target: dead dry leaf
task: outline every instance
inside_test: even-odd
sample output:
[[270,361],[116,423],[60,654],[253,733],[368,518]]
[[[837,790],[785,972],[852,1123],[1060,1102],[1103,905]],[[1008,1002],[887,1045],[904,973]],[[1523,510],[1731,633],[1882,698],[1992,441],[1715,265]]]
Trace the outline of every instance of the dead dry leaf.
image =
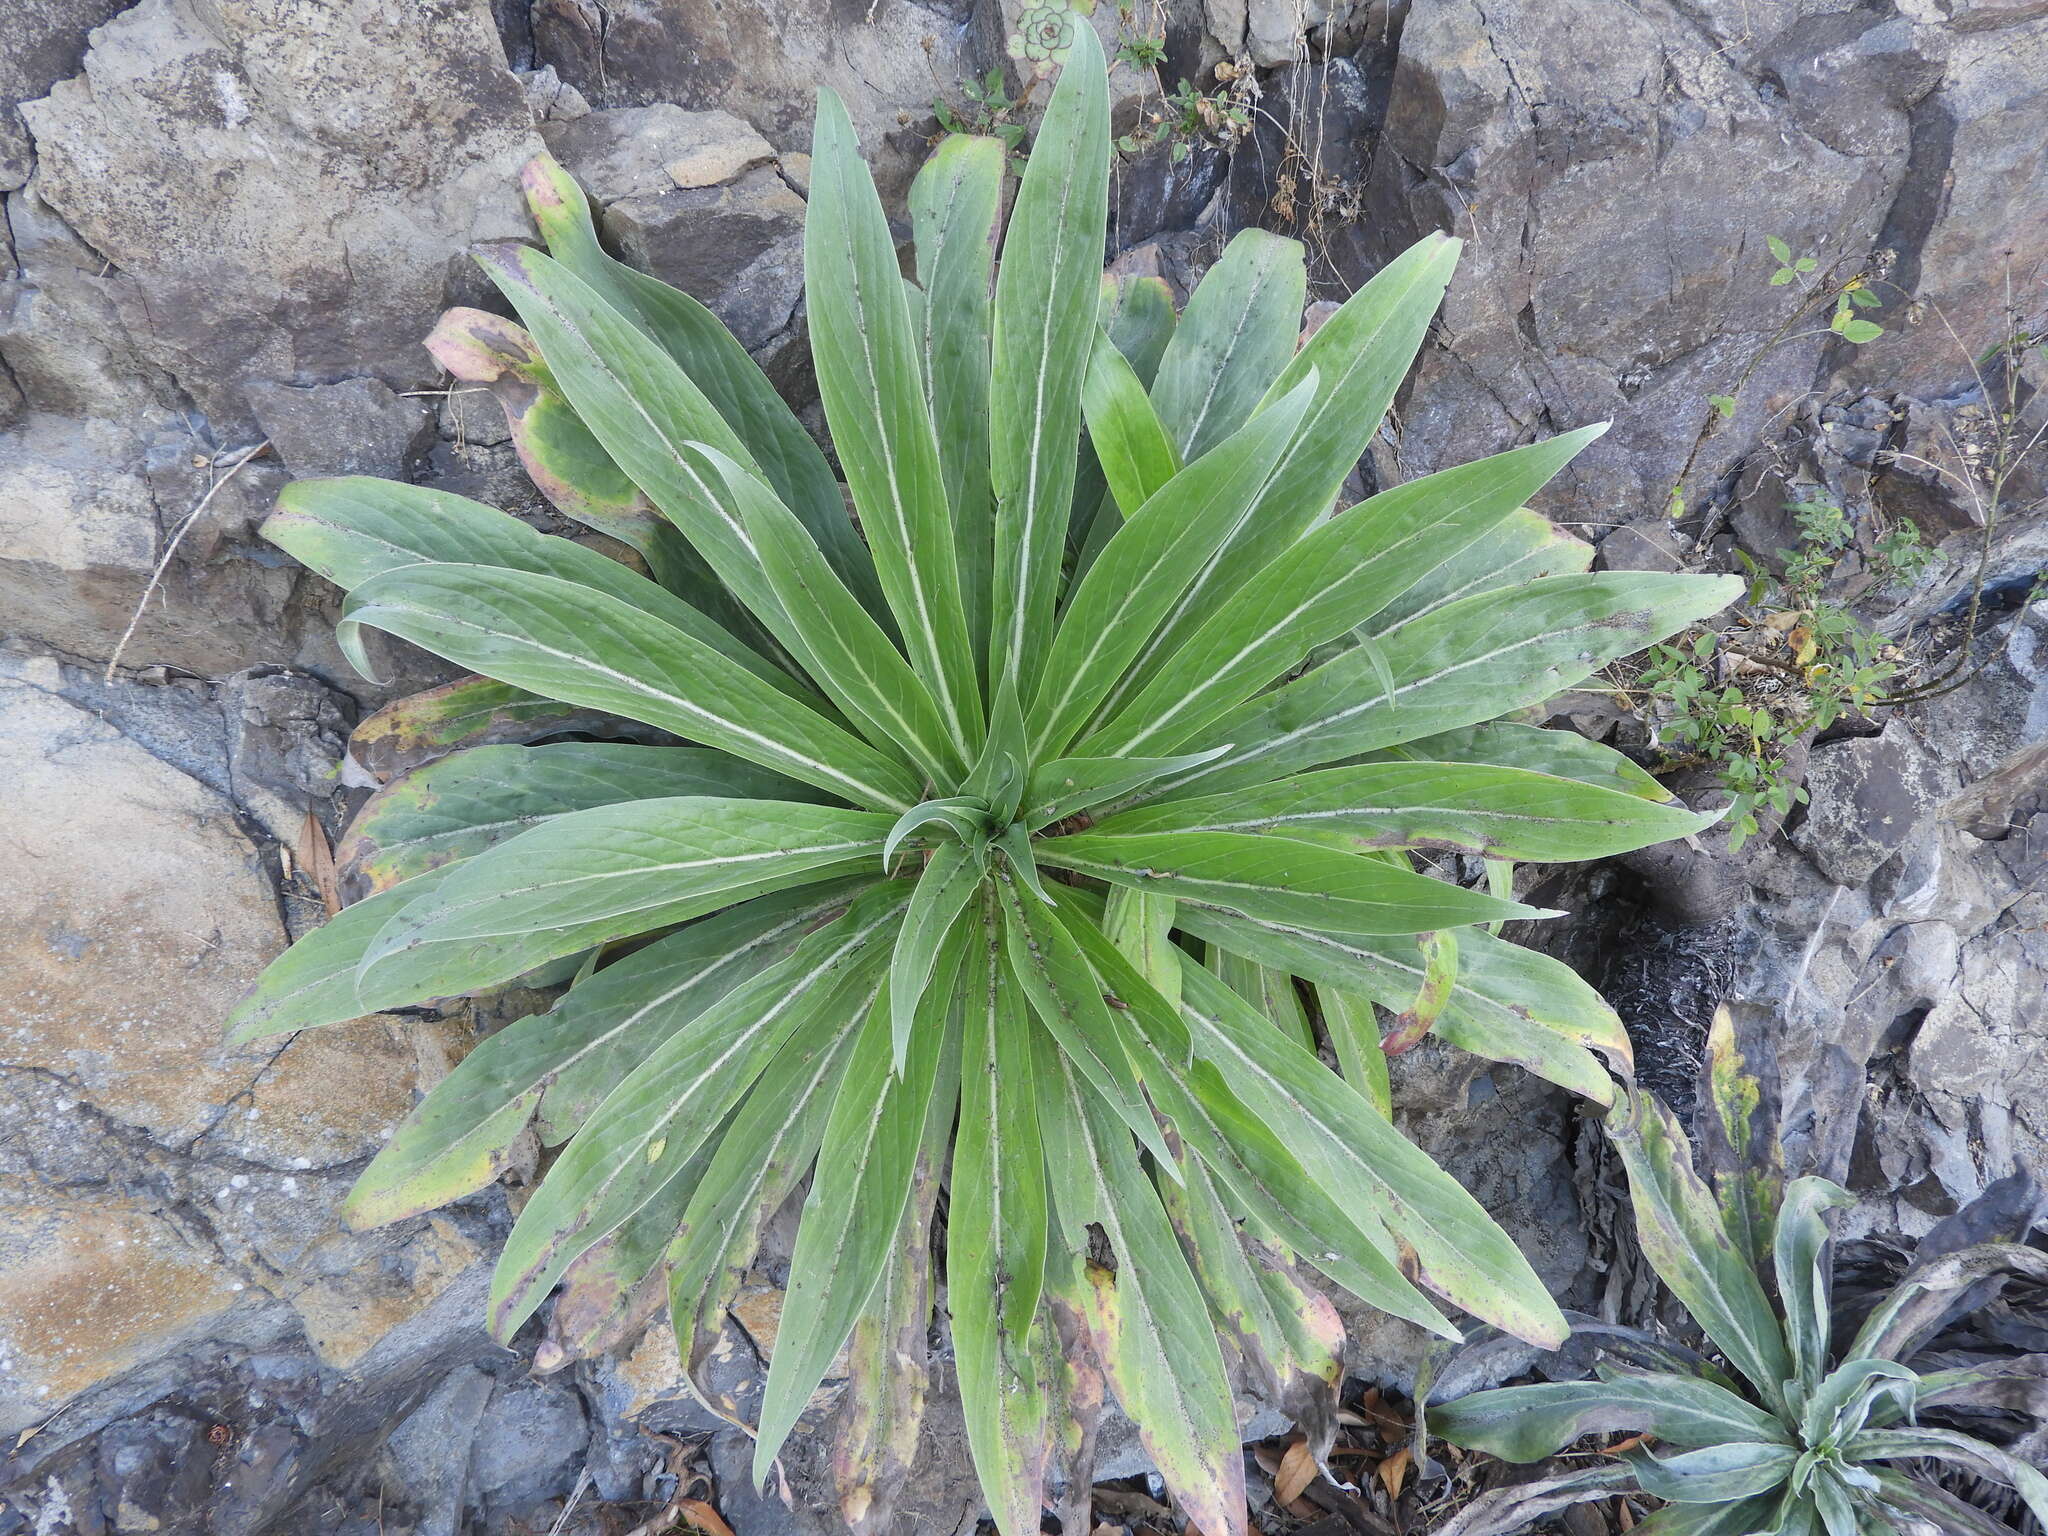
[[1412,1458],[1410,1449],[1404,1445],[1382,1461],[1375,1474],[1391,1500],[1398,1500],[1404,1487]]
[[1293,1504],[1316,1478],[1319,1471],[1305,1438],[1296,1437],[1289,1446],[1274,1477],[1274,1494],[1277,1502],[1284,1506]]
[[331,846],[324,827],[313,809],[308,807],[299,836],[297,854],[299,866],[315,884],[327,915],[330,919],[338,914],[342,908],[337,872]]
[[697,1499],[678,1500],[680,1518],[692,1527],[708,1536],[734,1536],[733,1530],[709,1504]]

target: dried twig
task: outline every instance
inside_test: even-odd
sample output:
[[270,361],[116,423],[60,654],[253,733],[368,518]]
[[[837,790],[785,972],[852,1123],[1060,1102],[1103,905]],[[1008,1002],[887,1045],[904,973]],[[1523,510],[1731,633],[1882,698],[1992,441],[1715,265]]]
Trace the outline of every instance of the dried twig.
[[[182,540],[203,514],[214,497],[246,464],[271,448],[267,438],[240,454],[220,477],[212,484],[194,507],[180,522],[168,540],[130,619],[110,657],[103,675],[103,682],[111,685],[121,657],[143,617],[149,600],[155,592]],[[214,462],[217,466],[222,458],[217,456]]]

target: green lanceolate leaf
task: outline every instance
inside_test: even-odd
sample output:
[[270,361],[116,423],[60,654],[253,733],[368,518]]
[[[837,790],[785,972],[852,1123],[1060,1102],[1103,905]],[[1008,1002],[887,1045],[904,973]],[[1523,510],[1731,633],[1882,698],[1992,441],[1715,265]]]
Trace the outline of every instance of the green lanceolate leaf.
[[1385,1054],[1400,1055],[1420,1043],[1438,1023],[1452,995],[1458,968],[1458,940],[1454,930],[1440,930],[1417,935],[1416,942],[1425,968],[1421,982],[1411,1001],[1397,1011],[1392,1028],[1381,1042]]
[[826,1125],[811,1190],[804,1205],[778,1337],[766,1380],[753,1466],[759,1484],[883,1276],[899,1238],[928,1114],[936,1098],[944,1098],[942,1113],[950,1113],[958,1081],[960,1046],[952,993],[968,948],[966,924],[941,954],[934,986],[926,993],[902,1073],[893,1070],[891,1013],[884,988],[855,1044]]
[[[667,1255],[671,1317],[679,1354],[696,1390],[695,1375],[718,1343],[725,1312],[757,1253],[762,1226],[783,1206],[812,1165],[852,1049],[866,1021],[867,1008],[857,1000],[833,1011],[814,1011],[782,1045],[736,1112],[676,1229]],[[738,1405],[727,1402],[723,1411],[736,1417]]]
[[1321,984],[1317,989],[1324,1025],[1342,1075],[1375,1109],[1391,1119],[1393,1111],[1389,1068],[1372,1002],[1366,997],[1338,985]]
[[890,966],[890,989],[893,1066],[899,1074],[903,1071],[918,1010],[935,981],[934,970],[965,909],[983,888],[984,876],[980,861],[960,842],[945,842],[936,848],[914,891]]
[[913,775],[836,725],[675,628],[608,596],[545,575],[449,564],[398,568],[373,579],[352,593],[345,622],[384,629],[460,664],[530,691],[639,719],[863,804],[899,813],[919,799]]
[[1138,1062],[1141,1043],[1150,1042],[1173,1060],[1185,1063],[1190,1053],[1189,1035],[1177,1009],[1177,997],[1170,1003],[1164,993],[1112,939],[1105,927],[1110,920],[1109,904],[1060,885],[1052,903],[1059,909],[1061,921],[1093,972],[1131,1062]]
[[[1145,389],[1149,389],[1176,324],[1173,296],[1162,278],[1105,273],[1100,290],[1097,322]],[[1070,580],[1078,582],[1124,519],[1092,444],[1084,439],[1076,472],[1067,539],[1075,558]]]
[[986,739],[978,758],[961,788],[963,793],[986,805],[990,826],[1004,826],[1015,820],[1027,783],[1029,755],[1025,725],[1013,677],[1002,677],[995,686]]
[[929,690],[886,633],[838,577],[804,527],[767,486],[719,451],[705,446],[698,451],[739,512],[782,609],[795,650],[810,657],[813,675],[839,708],[860,725],[870,743],[897,756],[935,782],[954,782],[964,766],[959,748]]
[[389,923],[362,959],[357,986],[365,997],[450,995],[487,986],[605,938],[624,938],[729,904],[732,891],[760,892],[817,882],[821,871],[844,872],[849,864],[871,867],[889,823],[885,815],[788,802],[685,795],[603,807],[558,817],[467,861],[424,902],[413,904]]
[[1231,750],[1200,771],[1148,790],[1148,798],[1217,792],[1238,785],[1270,781],[1292,771],[1465,726],[1556,695],[1619,656],[1631,653],[1720,608],[1740,594],[1738,579],[1632,572],[1554,578],[1454,602],[1409,626],[1383,648],[1396,686],[1386,690],[1361,651],[1348,652],[1231,713],[1198,735],[1190,747],[1235,743]]
[[1111,888],[1105,902],[1100,930],[1120,954],[1126,957],[1140,977],[1172,1008],[1177,1009],[1181,984],[1181,953],[1171,940],[1176,903],[1125,886]]
[[1065,1261],[1049,1274],[1038,1326],[1032,1331],[1038,1374],[1048,1389],[1048,1484],[1067,1490],[1054,1509],[1064,1528],[1077,1529],[1086,1518],[1096,1469],[1097,1440],[1109,1390],[1087,1320],[1088,1280],[1078,1264]]
[[[1511,1062],[1601,1104],[1612,1102],[1612,1082],[1594,1052],[1625,1072],[1631,1061],[1630,1045],[1620,1020],[1585,982],[1560,961],[1495,938],[1476,928],[1460,929],[1460,963],[1435,1033],[1448,1043],[1494,1060]],[[1347,989],[1396,1013],[1411,1004],[1427,978],[1427,964],[1414,940],[1317,932],[1301,926],[1252,920],[1216,907],[1183,902],[1176,919],[1182,929],[1326,987]]]
[[928,405],[937,436],[941,470],[952,515],[955,550],[968,633],[978,646],[988,634],[994,519],[989,477],[991,292],[995,226],[1001,198],[1005,153],[1000,139],[949,134],[913,181],[908,201],[916,243],[916,277],[926,296],[919,337]]
[[1166,350],[1179,324],[1172,291],[1161,277],[1129,274],[1105,273],[1099,290],[1098,321],[1148,390],[1153,387]]
[[804,523],[848,587],[878,616],[884,611],[872,560],[849,520],[836,479],[822,451],[736,337],[699,301],[610,257],[598,243],[587,203],[572,177],[548,156],[530,162],[521,176],[529,206],[553,257],[665,350],[727,424],[778,496]]
[[399,777],[365,801],[334,853],[343,883],[375,892],[480,851],[554,817],[580,810],[645,798],[681,795],[724,795],[803,801],[816,795],[806,786],[722,753],[700,749],[575,742],[540,747],[492,746],[465,750]]
[[1591,568],[1594,546],[1557,529],[1549,520],[1527,508],[1518,508],[1493,527],[1485,539],[1476,541],[1425,575],[1359,627],[1359,634],[1382,638],[1424,614],[1459,599],[1551,576],[1583,573]]
[[1276,1026],[1311,1052],[1316,1048],[1314,1033],[1290,976],[1212,945],[1207,956],[1208,969]]
[[883,844],[882,861],[885,868],[893,868],[901,843],[925,826],[945,826],[964,845],[973,847],[986,838],[985,824],[989,815],[986,803],[977,796],[959,795],[922,802],[903,813],[892,826]]
[[1445,762],[1511,768],[1569,779],[1666,804],[1675,798],[1670,790],[1624,754],[1570,731],[1493,721],[1416,739],[1359,756],[1354,762]]
[[[1257,506],[1232,539],[1209,562],[1140,657],[1131,680],[1135,686],[1147,682],[1159,664],[1179,650],[1223,602],[1305,532],[1330,508],[1347,474],[1366,451],[1440,303],[1459,251],[1459,241],[1433,235],[1397,257],[1346,302],[1289,361],[1260,403],[1270,405],[1313,376],[1316,395],[1282,467],[1263,489]],[[1128,690],[1111,701],[1120,707]]]
[[1310,531],[1237,589],[1091,741],[1100,752],[1162,751],[1184,741],[1292,667],[1314,647],[1342,635],[1441,562],[1479,540],[1604,430],[1604,424],[1563,435],[1393,488]]
[[677,629],[794,698],[810,697],[805,689],[704,614],[654,582],[589,548],[539,533],[506,513],[459,496],[367,477],[296,481],[279,494],[279,510],[264,523],[263,536],[343,588],[352,590],[394,568],[426,562],[495,566],[557,578],[607,595]]
[[1069,818],[1096,806],[1110,803],[1158,778],[1193,768],[1220,755],[1221,748],[1204,753],[1162,758],[1057,758],[1034,768],[1020,811],[1020,820],[1032,830]]
[[1669,1456],[1658,1456],[1640,1448],[1624,1453],[1640,1487],[1651,1495],[1677,1503],[1722,1505],[1737,1499],[1759,1496],[1780,1487],[1801,1453],[1791,1445],[1750,1441],[1714,1445]]
[[1062,617],[1029,720],[1040,758],[1061,751],[1080,730],[1193,576],[1249,512],[1308,404],[1307,388],[1279,402],[1179,475],[1137,510],[1104,548],[1081,582]]
[[1929,1522],[1946,1536],[2015,1536],[2014,1529],[1939,1487],[1882,1467],[1871,1468],[1885,1507]]
[[837,1019],[864,1016],[881,982],[888,938],[899,923],[906,890],[880,887],[857,901],[850,912],[809,936],[790,957],[734,989],[665,1040],[609,1095],[574,1138],[519,1215],[494,1274],[489,1315],[493,1336],[507,1341],[539,1304],[570,1262],[667,1186],[800,1026],[822,1015]]
[[948,1079],[936,1087],[901,1224],[882,1276],[847,1342],[848,1385],[834,1424],[832,1466],[841,1512],[853,1536],[886,1536],[897,1529],[897,1502],[913,1471],[929,1383],[927,1337],[932,1318],[931,1229],[954,1118],[957,1083]]
[[1361,1209],[1348,1187],[1328,1188],[1306,1169],[1259,1114],[1246,1106],[1219,1078],[1205,1074],[1199,1086],[1190,1081],[1189,1069],[1148,1050],[1146,1084],[1177,1131],[1241,1209],[1271,1229],[1300,1258],[1369,1305],[1453,1340],[1459,1335],[1440,1311],[1412,1284],[1397,1260],[1397,1245],[1380,1220]]
[[705,442],[752,468],[752,456],[713,404],[670,354],[632,319],[564,265],[525,247],[492,247],[479,252],[478,260],[540,343],[554,378],[591,432],[746,609],[755,615],[774,614],[777,605],[739,520],[686,457],[685,445]]
[[1244,424],[1295,353],[1307,280],[1301,243],[1260,230],[1239,231],[1197,285],[1163,355],[1151,387],[1154,404],[1184,457],[1193,460]]
[[1730,1010],[1717,1008],[1707,1037],[1705,1101],[1713,1116],[1700,1128],[1701,1142],[1709,1157],[1712,1180],[1728,1231],[1752,1269],[1761,1271],[1772,1248],[1785,1182],[1775,1103],[1767,1106],[1763,1085],[1745,1057]]
[[1342,1367],[1345,1326],[1328,1299],[1306,1288],[1291,1274],[1252,1254],[1198,1158],[1183,1154],[1181,1185],[1164,1184],[1157,1187],[1219,1332],[1233,1346],[1251,1376],[1306,1431],[1312,1457],[1326,1459],[1336,1429],[1336,1386]]
[[918,338],[914,335],[887,223],[843,105],[831,90],[820,90],[814,143],[811,200],[805,223],[805,273],[812,347],[825,413],[890,606],[904,637],[912,665],[937,699],[956,746],[965,753],[978,745],[979,699],[955,556],[951,511],[931,414],[926,404]]
[[1413,1248],[1425,1283],[1481,1318],[1534,1343],[1562,1340],[1568,1330],[1554,1303],[1526,1261],[1478,1203],[1315,1057],[1286,1039],[1205,971],[1187,968],[1184,1013],[1195,1035],[1194,1085],[1198,1094],[1225,1085],[1267,1123],[1309,1174],[1327,1189],[1354,1189],[1394,1233]]
[[1033,1360],[1032,1337],[1045,1272],[1048,1212],[1030,1034],[1033,1025],[1003,957],[1001,917],[990,898],[971,914],[976,938],[964,975],[964,1040],[959,1127],[953,1155],[947,1250],[948,1299],[966,1429],[981,1487],[1002,1536],[1032,1536],[1038,1530],[1047,1457],[1047,1393]]
[[677,1177],[605,1237],[584,1251],[564,1272],[536,1360],[552,1367],[608,1353],[643,1326],[663,1300],[663,1257],[682,1214],[710,1160],[715,1142],[706,1142]]
[[1076,27],[1073,48],[1044,114],[1006,233],[994,300],[990,410],[992,482],[999,509],[995,535],[990,674],[1016,678],[1020,697],[1028,697],[1045,661],[1046,641],[1051,632],[1075,470],[1075,442],[1082,424],[1081,389],[1094,329],[1107,215],[1109,136],[1108,96],[1099,43],[1087,27]]
[[1608,1369],[1600,1380],[1505,1387],[1429,1407],[1429,1429],[1456,1444],[1519,1463],[1540,1461],[1589,1434],[1643,1433],[1674,1447],[1690,1449],[1742,1442],[1768,1443],[1791,1449],[1790,1438],[1777,1418],[1722,1387],[1702,1379]]
[[1011,973],[1045,1028],[1093,1091],[1107,1102],[1154,1155],[1169,1165],[1173,1160],[1146,1100],[1122,1037],[1095,972],[1067,924],[1014,880],[998,881],[1005,931],[1005,946]]
[[363,1004],[356,985],[357,969],[366,950],[389,921],[415,902],[429,896],[454,869],[452,865],[426,871],[405,882],[345,907],[339,914],[300,938],[263,972],[228,1015],[228,1040],[236,1045],[314,1026],[350,1021],[375,1010]]
[[1809,1504],[1792,1496],[1789,1489],[1719,1505],[1668,1505],[1640,1521],[1635,1528],[1646,1536],[1752,1536],[1763,1531],[1775,1536],[1819,1536]]
[[1040,863],[1189,901],[1201,902],[1260,919],[1357,934],[1406,933],[1492,920],[1541,916],[1541,912],[1395,868],[1378,860],[1298,841],[1235,833],[1140,833],[1109,835],[1091,831],[1041,840],[1034,846]]
[[1800,1440],[1811,1447],[1830,1441],[1838,1445],[1860,1432],[1881,1409],[1891,1421],[1914,1414],[1920,1381],[1916,1372],[1891,1360],[1851,1360],[1819,1378],[1809,1390],[1802,1381],[1798,1386],[1807,1393],[1799,1417]]
[[734,987],[788,956],[808,931],[844,905],[860,887],[843,885],[761,897],[705,919],[615,962],[577,985],[546,1013],[527,1016],[486,1039],[460,1061],[398,1129],[352,1188],[343,1212],[353,1226],[375,1226],[416,1215],[486,1186],[501,1172],[520,1133],[538,1113],[544,1143],[564,1142],[650,1051]]
[[1095,833],[1222,832],[1285,837],[1353,851],[1411,848],[1446,848],[1524,862],[1565,862],[1602,858],[1700,831],[1715,818],[1647,800],[1637,795],[1529,770],[1444,762],[1386,762],[1320,770],[1266,785],[1127,810],[1096,823]]
[[1712,1196],[1690,1167],[1685,1138],[1666,1108],[1648,1095],[1630,1092],[1626,1099],[1627,1119],[1609,1118],[1610,1136],[1628,1172],[1639,1241],[1658,1274],[1730,1363],[1745,1375],[1768,1405],[1781,1405],[1794,1368],[1783,1333],[1761,1285],[1729,1237]]
[[1229,1388],[1201,1292],[1183,1256],[1155,1187],[1141,1169],[1125,1126],[1087,1086],[1069,1058],[1051,1090],[1062,1099],[1063,1130],[1080,1138],[1079,1151],[1097,1183],[1096,1211],[1119,1265],[1114,1276],[1093,1268],[1089,1316],[1111,1383],[1160,1474],[1189,1518],[1207,1532],[1244,1530],[1242,1458]]
[[1097,330],[1083,384],[1083,405],[1090,441],[1116,506],[1128,518],[1181,470],[1179,455],[1156,413],[1139,376],[1104,330]]

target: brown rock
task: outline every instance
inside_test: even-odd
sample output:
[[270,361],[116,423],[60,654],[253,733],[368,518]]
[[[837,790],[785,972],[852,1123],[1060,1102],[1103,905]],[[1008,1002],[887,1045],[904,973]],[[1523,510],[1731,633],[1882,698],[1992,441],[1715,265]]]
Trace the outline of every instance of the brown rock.
[[0,691],[0,849],[0,1045],[9,1064],[54,1074],[112,1117],[168,1144],[200,1135],[260,1068],[265,1053],[233,1052],[222,1042],[222,1021],[233,1002],[285,941],[275,895],[255,850],[223,800],[51,691],[60,680],[54,663],[41,663]]
[[244,1287],[214,1255],[192,1244],[158,1213],[125,1201],[56,1201],[34,1191],[0,1205],[0,1427],[11,1430],[43,1419],[76,1393],[198,1338],[243,1298]]

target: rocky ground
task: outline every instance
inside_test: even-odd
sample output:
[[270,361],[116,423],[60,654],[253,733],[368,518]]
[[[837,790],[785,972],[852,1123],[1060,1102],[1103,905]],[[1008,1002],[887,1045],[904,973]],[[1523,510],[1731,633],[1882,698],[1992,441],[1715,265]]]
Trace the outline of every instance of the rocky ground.
[[[896,199],[935,129],[930,102],[1000,61],[1016,0],[320,0],[14,0],[0,18],[0,1345],[0,1532],[499,1533],[623,1529],[676,1493],[677,1446],[694,1447],[738,1536],[812,1526],[810,1512],[747,1488],[736,1434],[683,1399],[658,1330],[626,1360],[546,1378],[481,1333],[481,1288],[508,1215],[503,1191],[390,1231],[343,1233],[334,1212],[362,1159],[467,1042],[520,1000],[434,1024],[374,1018],[255,1051],[220,1044],[226,1005],[319,907],[295,860],[309,815],[334,823],[343,740],[362,713],[437,676],[429,658],[392,651],[385,688],[363,684],[333,650],[334,593],[252,535],[290,476],[353,470],[420,479],[547,521],[487,400],[452,393],[419,343],[445,305],[490,302],[465,250],[526,231],[514,175],[545,144],[586,182],[620,252],[711,302],[795,400],[808,398],[799,252],[811,87],[838,87]],[[1718,999],[1769,1013],[1791,1080],[1790,1132],[1864,1197],[1863,1227],[1918,1232],[2015,1165],[2047,1170],[2048,616],[2021,605],[2048,558],[2042,475],[2017,473],[1992,529],[1971,495],[1902,461],[1978,440],[1987,409],[1969,361],[2048,312],[2048,5],[2041,0],[1202,0],[1155,0],[1170,81],[1234,59],[1259,98],[1237,142],[1147,152],[1118,171],[1116,256],[1185,283],[1234,226],[1257,221],[1309,239],[1319,292],[1337,297],[1419,234],[1446,228],[1469,241],[1457,284],[1369,475],[1402,479],[1596,418],[1616,424],[1542,504],[1620,568],[1764,558],[1786,543],[1785,485],[1826,486],[1861,527],[1910,520],[1939,556],[1910,590],[1859,592],[1860,547],[1835,588],[1933,674],[1962,658],[1961,685],[1926,702],[1837,727],[1808,753],[1809,807],[1741,852],[1596,870],[1568,887],[1581,917],[1556,941],[1613,992],[1648,1054],[1677,1053]],[[1414,1131],[1496,1209],[1563,1293],[1592,1303],[1603,1224],[1583,1201],[1568,1105],[1522,1078],[1419,1052],[1398,1093]],[[1860,349],[1821,333],[1764,350],[1786,314],[1764,237],[1887,274],[1886,337]],[[941,1390],[913,1523],[951,1532],[975,1507]],[[719,1368],[742,1407],[774,1338],[774,1268],[732,1320]],[[1367,1328],[1359,1372],[1399,1380],[1406,1340]],[[1142,79],[1120,69],[1120,128],[1147,110]],[[1665,502],[1682,478],[1691,513],[1675,540]],[[1745,370],[1732,420],[1702,431]],[[2019,396],[2034,424],[2038,353]]]

